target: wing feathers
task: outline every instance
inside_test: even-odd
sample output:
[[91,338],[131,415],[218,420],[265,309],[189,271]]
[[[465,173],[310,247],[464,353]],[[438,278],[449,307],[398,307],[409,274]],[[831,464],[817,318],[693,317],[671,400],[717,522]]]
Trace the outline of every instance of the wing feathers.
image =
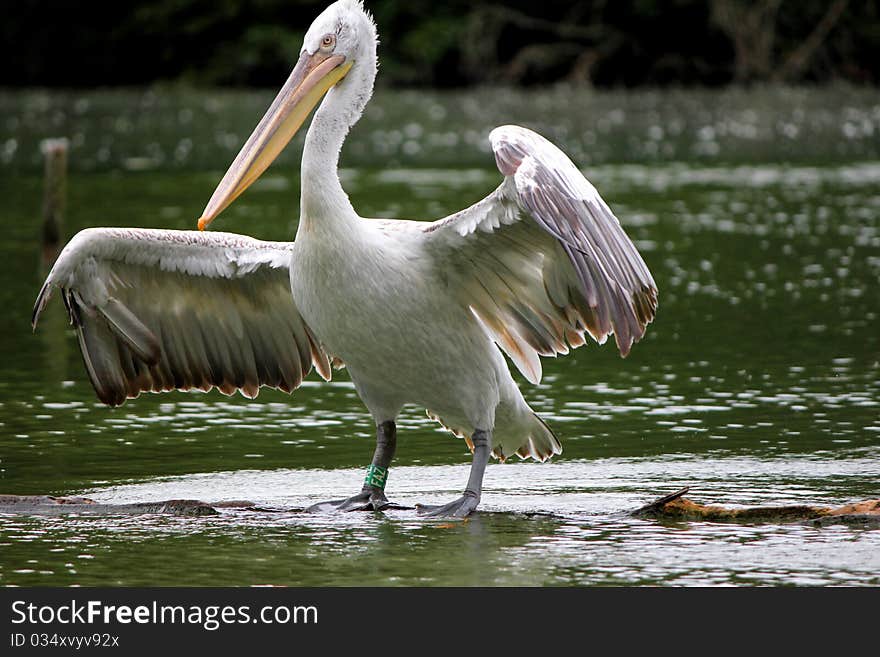
[[96,321],[93,316],[85,320],[77,332],[85,367],[99,399],[107,405],[115,406],[124,402],[126,396],[127,384],[119,358],[116,343],[106,323]]
[[314,362],[323,377],[330,379],[330,361],[294,306],[289,284],[290,244],[261,242],[232,234],[124,229],[90,229],[75,236],[59,257],[37,298],[33,318],[34,327],[54,287],[60,287],[77,333],[87,372],[100,400],[114,406],[145,391],[217,388],[226,395],[238,390],[247,397],[255,397],[263,385],[290,392],[299,386]]
[[493,194],[465,210],[424,228],[438,252],[438,267],[457,280],[463,299],[493,338],[531,382],[539,380],[541,370],[538,356],[554,356],[584,344],[585,332],[601,344],[613,333],[621,356],[626,356],[654,317],[657,305],[657,288],[647,266],[608,206],[566,155],[542,137],[517,125],[494,129],[490,137],[497,165],[506,180]]
[[114,331],[141,360],[148,364],[155,364],[161,356],[161,348],[154,334],[142,324],[132,312],[116,299],[111,297],[105,304],[98,309]]

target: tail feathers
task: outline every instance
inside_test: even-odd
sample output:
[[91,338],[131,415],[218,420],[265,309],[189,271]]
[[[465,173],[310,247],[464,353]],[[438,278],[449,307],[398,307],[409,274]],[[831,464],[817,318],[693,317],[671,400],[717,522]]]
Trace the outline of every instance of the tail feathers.
[[[562,453],[562,447],[558,439],[546,423],[536,414],[531,409],[527,409],[527,413],[514,423],[496,422],[492,438],[493,456],[503,462],[514,453],[522,459],[530,458],[543,462],[555,455]],[[452,426],[430,410],[426,414],[458,437],[463,438],[472,452],[474,448],[470,431]]]
[[541,462],[545,461],[555,455],[562,453],[562,447],[558,439],[547,424],[531,410],[531,416],[528,428],[528,435],[526,441],[516,450],[516,454],[523,459],[530,457]]

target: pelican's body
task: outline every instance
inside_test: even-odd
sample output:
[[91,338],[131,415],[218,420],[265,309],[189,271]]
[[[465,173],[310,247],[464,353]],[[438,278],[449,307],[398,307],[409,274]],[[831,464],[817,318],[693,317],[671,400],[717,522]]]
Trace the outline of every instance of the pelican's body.
[[383,488],[396,447],[396,419],[403,405],[416,404],[469,442],[475,457],[463,497],[428,512],[463,517],[479,503],[484,469],[491,452],[503,459],[513,454],[543,460],[562,450],[557,439],[526,403],[509,370],[503,351],[532,384],[541,380],[540,357],[566,353],[590,335],[600,343],[613,333],[622,356],[641,338],[656,309],[656,286],[640,255],[598,193],[563,153],[540,135],[515,125],[494,129],[490,141],[503,182],[493,193],[469,208],[436,222],[366,219],[357,215],[340,183],[336,169],[343,142],[371,96],[377,66],[375,25],[358,0],[340,0],[325,10],[308,31],[294,71],[220,183],[198,224],[202,230],[265,170],[323,96],[309,129],[303,150],[300,222],[294,243],[267,243],[232,234],[132,229],[90,229],[77,235],[62,251],[36,302],[34,324],[54,287],[61,288],[78,333],[87,371],[101,401],[115,406],[145,390],[212,388],[254,396],[263,384],[292,392],[313,367],[328,380],[331,362],[345,366],[377,426],[377,448],[360,494],[315,508],[388,508]]
[[[344,362],[362,400],[379,423],[396,418],[403,404],[416,404],[440,418],[446,425],[470,436],[475,427],[496,427],[496,439],[508,434],[514,420],[526,421],[510,444],[520,443],[529,436],[528,424],[535,422],[497,346],[443,280],[444,266],[436,260],[425,224],[417,222],[385,222],[353,218],[328,231],[326,221],[314,238],[301,228],[294,246],[291,269],[291,289],[296,303],[309,326],[319,335],[327,351]],[[496,424],[496,412],[503,421],[501,428]],[[510,454],[521,446],[517,444],[505,453]]]

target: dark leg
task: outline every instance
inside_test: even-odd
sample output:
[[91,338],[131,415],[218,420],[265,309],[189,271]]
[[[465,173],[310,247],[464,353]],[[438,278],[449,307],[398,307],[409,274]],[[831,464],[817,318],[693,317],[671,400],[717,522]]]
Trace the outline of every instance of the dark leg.
[[384,487],[389,467],[396,450],[396,426],[394,421],[388,421],[377,425],[377,442],[372,461],[363,487],[360,493],[348,499],[319,503],[308,508],[307,512],[333,510],[349,511],[360,510],[373,510],[378,511],[390,508],[407,508],[389,502],[384,492]]
[[452,502],[441,506],[433,506],[421,505],[417,507],[420,514],[429,516],[466,517],[476,509],[480,501],[482,489],[482,482],[491,451],[491,433],[484,431],[476,430],[471,438],[474,446],[472,463],[467,485],[463,496]]

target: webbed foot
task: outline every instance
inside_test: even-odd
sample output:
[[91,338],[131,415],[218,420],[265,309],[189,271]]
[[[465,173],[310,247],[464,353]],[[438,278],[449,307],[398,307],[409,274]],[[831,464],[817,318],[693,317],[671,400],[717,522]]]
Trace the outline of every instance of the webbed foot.
[[476,510],[481,498],[467,490],[464,495],[452,502],[442,505],[417,505],[417,510],[419,515],[431,517],[450,517],[461,518],[466,517]]
[[370,490],[363,490],[358,494],[346,499],[321,502],[306,508],[307,513],[341,511],[382,511],[390,509],[409,509],[413,508],[389,502],[383,490],[372,489]]

